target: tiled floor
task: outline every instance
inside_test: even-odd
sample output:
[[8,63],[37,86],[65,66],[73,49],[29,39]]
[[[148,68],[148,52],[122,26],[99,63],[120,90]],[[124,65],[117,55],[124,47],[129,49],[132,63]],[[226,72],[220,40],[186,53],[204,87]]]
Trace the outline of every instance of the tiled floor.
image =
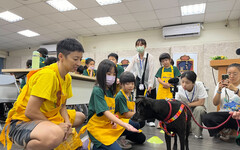
[[[209,137],[208,134],[207,130],[204,130],[203,133],[204,138],[202,139],[195,139],[192,134],[189,138],[189,145],[190,150],[239,150],[240,148],[235,142],[235,140],[233,139],[229,142],[224,142],[218,139]],[[166,147],[165,142],[162,144],[152,144],[146,141],[143,145],[133,145],[133,150],[166,150]],[[158,136],[161,140],[165,141],[164,136],[164,134],[159,131],[161,130],[154,128],[156,127],[150,127],[146,126],[143,128],[143,132],[146,136],[148,140],[150,138],[153,136]],[[18,148],[14,145],[12,149],[13,150],[23,150],[19,148]],[[2,145],[0,143],[0,150],[5,150]],[[173,142],[173,137],[172,139],[172,144]]]

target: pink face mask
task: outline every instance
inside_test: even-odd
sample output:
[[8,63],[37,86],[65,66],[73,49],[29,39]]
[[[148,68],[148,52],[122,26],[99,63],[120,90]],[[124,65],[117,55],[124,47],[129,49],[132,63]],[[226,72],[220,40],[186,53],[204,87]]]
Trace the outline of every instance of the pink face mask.
[[114,84],[116,77],[117,76],[114,76],[106,75],[106,82],[107,86],[110,86]]

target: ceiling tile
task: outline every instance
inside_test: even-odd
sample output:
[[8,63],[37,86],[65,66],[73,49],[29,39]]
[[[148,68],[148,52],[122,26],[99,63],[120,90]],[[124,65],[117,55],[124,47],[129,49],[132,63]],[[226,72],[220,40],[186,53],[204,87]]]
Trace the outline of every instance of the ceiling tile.
[[40,34],[41,35],[52,33],[53,32],[49,29],[45,27],[36,27],[38,28],[34,28],[34,31]]
[[124,4],[127,6],[131,13],[132,12],[136,12],[149,11],[153,9],[153,8],[150,1],[148,0],[137,0],[133,1],[127,2]]
[[23,6],[16,8],[10,11],[24,18],[25,19],[32,17],[39,16],[40,14],[34,10],[31,9],[26,6]]
[[73,38],[77,37],[78,34],[73,31],[69,29],[67,30],[65,30],[57,32],[60,36],[65,37],[61,39],[63,39],[68,37],[69,38]]
[[60,22],[65,22],[70,21],[72,20],[64,15],[62,14],[64,13],[53,13],[55,14],[50,14],[45,16],[47,17],[55,22],[59,23]]
[[17,22],[13,23],[13,24],[26,29],[32,29],[40,26],[36,24],[35,24],[30,21],[26,20],[24,20]]
[[73,11],[68,11],[63,13],[64,15],[70,19],[75,21],[76,20],[80,20],[78,21],[85,19],[90,19],[88,18],[90,17],[85,14],[80,10],[75,10]]
[[59,11],[57,10],[46,3],[44,2],[39,2],[41,3],[36,3],[28,5],[28,7],[41,14],[47,14],[56,13]]
[[159,19],[170,18],[175,17],[179,17],[180,15],[180,9],[177,7],[173,8],[166,9],[156,10],[156,13]]
[[73,29],[83,27],[79,24],[78,23],[77,21],[69,21],[71,22],[66,22],[58,23],[68,29]]
[[196,4],[205,3],[209,1],[210,0],[180,0],[179,2],[179,6],[191,5]]
[[22,4],[26,4],[24,5],[35,3],[43,1],[41,0],[15,0],[18,2]]
[[[12,41],[16,41],[14,39],[6,37],[7,36],[0,36],[0,43],[5,43]],[[0,44],[1,45],[3,44]]]
[[123,32],[124,30],[120,25],[116,24],[115,25],[107,26],[104,28],[108,31],[113,32]]
[[14,0],[0,0],[0,6],[6,10],[4,11],[10,10],[17,7],[21,6],[22,4],[19,3]]
[[28,37],[21,35],[17,33],[11,33],[13,34],[4,35],[5,37],[10,38],[16,40],[18,40],[26,38]]
[[124,29],[128,31],[133,31],[138,30],[143,28],[136,22],[130,22],[128,23],[123,23],[119,25]]
[[14,32],[19,32],[17,31],[25,30],[25,28],[12,24],[8,24],[8,25],[1,26],[1,28]]
[[128,8],[122,3],[118,3],[118,4],[107,5],[103,6],[103,9],[107,11],[105,12],[107,12],[112,15],[113,15],[128,14],[129,12]]
[[207,3],[206,9],[206,13],[211,13],[215,12],[228,11],[232,9],[234,5],[235,1],[236,0],[226,0],[222,1],[212,2]]
[[139,21],[139,23],[142,27],[143,28],[145,29],[150,28],[161,27],[160,23],[159,25],[159,20],[149,20],[147,21]]
[[79,34],[82,35],[87,35],[94,34],[92,32],[84,28],[78,28],[80,29],[75,29],[74,31]]
[[122,15],[112,16],[113,19],[118,23],[122,23],[133,22],[137,20],[130,14],[125,14],[127,15]]
[[76,7],[81,9],[86,8],[90,8],[99,6],[99,4],[95,1],[97,0],[69,0],[69,2],[70,2]]
[[54,24],[54,20],[52,20],[43,15],[41,16],[33,17],[28,19],[29,21],[40,26],[51,25],[49,24]]
[[240,10],[235,10],[231,12],[229,17],[229,21],[230,20],[240,19]]
[[109,32],[103,27],[95,27],[93,28],[88,28],[88,30],[97,35]]
[[100,26],[97,22],[91,19],[87,19],[89,20],[75,21],[82,26],[87,28],[90,27],[95,27]]
[[161,19],[160,22],[161,25],[164,26],[177,24],[181,24],[181,18],[179,17],[175,17],[175,18]]
[[82,9],[82,11],[90,17],[92,18],[103,17],[109,16],[109,14],[101,7],[92,7],[94,8]]
[[225,12],[210,13],[209,13],[205,15],[205,19],[204,22],[217,22],[227,20],[228,17],[230,13],[230,11],[223,11]]
[[178,1],[176,0],[151,0],[152,4],[154,9],[160,9],[165,8],[178,7],[179,5]]
[[151,12],[144,12],[134,13],[132,14],[134,18],[138,21],[142,21],[151,20],[157,19],[157,17],[154,11],[149,11]]
[[0,35],[4,35],[8,34],[13,33],[13,32],[3,29],[0,27]]
[[204,20],[204,15],[202,14],[200,15],[194,15],[184,16],[180,17],[182,18],[182,23],[186,23],[197,22],[203,22]]
[[66,28],[59,24],[52,24],[44,27],[50,31],[50,32],[54,32],[59,31],[67,29]]

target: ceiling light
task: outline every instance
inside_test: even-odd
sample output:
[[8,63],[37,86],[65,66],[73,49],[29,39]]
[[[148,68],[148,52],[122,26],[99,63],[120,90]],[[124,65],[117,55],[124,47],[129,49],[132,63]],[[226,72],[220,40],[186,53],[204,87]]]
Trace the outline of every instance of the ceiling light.
[[0,14],[0,18],[5,20],[9,22],[15,22],[25,19],[15,14],[8,11],[6,11],[1,13]]
[[47,3],[59,11],[63,12],[64,11],[76,10],[77,8],[72,4],[66,0],[49,0],[45,2]]
[[190,15],[199,14],[205,13],[205,11],[206,3],[202,3],[203,4],[186,5],[188,6],[181,6],[181,12],[182,16]]
[[94,18],[94,20],[98,23],[103,26],[107,25],[111,25],[116,24],[118,23],[114,21],[116,20],[114,20],[110,17],[101,17],[99,18]]
[[30,37],[38,36],[41,35],[37,33],[30,30],[22,30],[24,31],[19,31],[18,34],[25,35],[23,36]]
[[123,1],[121,0],[95,0],[101,5],[107,5],[111,4],[120,3]]

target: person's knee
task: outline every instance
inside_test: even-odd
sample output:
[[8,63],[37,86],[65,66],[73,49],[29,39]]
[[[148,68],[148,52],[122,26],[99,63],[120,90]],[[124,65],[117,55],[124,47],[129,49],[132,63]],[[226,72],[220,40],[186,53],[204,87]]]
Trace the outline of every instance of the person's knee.
[[204,106],[198,106],[194,109],[194,113],[195,112],[202,114],[205,114],[206,112],[206,110]]
[[44,142],[46,146],[52,149],[55,148],[63,142],[63,139],[65,135],[64,131],[58,126],[57,126],[53,128],[45,135],[44,139],[43,137],[44,141],[43,144]]
[[75,127],[77,127],[81,125],[82,125],[86,118],[86,116],[81,112],[76,112],[76,116],[74,124]]

